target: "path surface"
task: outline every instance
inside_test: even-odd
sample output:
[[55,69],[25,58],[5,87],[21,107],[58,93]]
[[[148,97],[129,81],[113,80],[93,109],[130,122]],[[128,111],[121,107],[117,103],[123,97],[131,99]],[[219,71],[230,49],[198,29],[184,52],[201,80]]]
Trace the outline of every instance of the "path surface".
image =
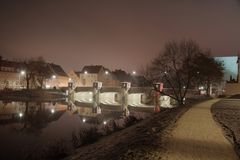
[[173,129],[172,133],[172,137],[169,138],[168,144],[166,147],[166,155],[163,156],[165,160],[236,160],[238,159],[232,145],[230,143],[224,136],[220,128],[213,119],[210,110],[212,104],[218,101],[216,98],[215,100],[211,100],[198,104],[194,106],[190,109],[180,118],[176,124],[176,128]]

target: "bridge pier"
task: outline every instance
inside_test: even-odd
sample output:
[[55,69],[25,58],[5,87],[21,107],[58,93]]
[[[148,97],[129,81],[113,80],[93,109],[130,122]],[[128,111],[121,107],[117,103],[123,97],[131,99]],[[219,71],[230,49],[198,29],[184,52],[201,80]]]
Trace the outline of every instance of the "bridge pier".
[[66,91],[67,101],[70,101],[68,100],[73,101],[74,101],[74,95],[75,91],[73,85],[72,81],[71,83],[70,81],[68,84],[68,87]]
[[100,101],[100,97],[99,99],[100,95],[100,90],[102,87],[102,82],[94,82],[93,85],[93,105],[92,112],[94,113],[101,114]]
[[163,89],[163,83],[155,83],[154,86],[154,104],[155,108],[154,106],[154,112],[160,112],[160,99],[161,93]]
[[122,104],[123,116],[129,116],[130,113],[128,109],[128,90],[130,89],[131,85],[131,83],[129,82],[122,82],[122,86],[121,90],[122,96]]

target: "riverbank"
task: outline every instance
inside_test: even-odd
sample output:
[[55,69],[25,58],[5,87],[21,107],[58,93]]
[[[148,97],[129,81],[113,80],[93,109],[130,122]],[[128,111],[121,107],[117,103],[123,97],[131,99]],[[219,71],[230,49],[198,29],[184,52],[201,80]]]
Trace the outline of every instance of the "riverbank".
[[9,101],[7,100],[16,101],[45,101],[60,100],[66,98],[66,97],[65,93],[60,90],[56,90],[52,89],[53,90],[34,89],[28,90],[24,89],[22,90],[1,90],[0,93],[0,100],[4,100]]
[[108,159],[115,160],[125,160],[134,159],[138,160],[145,159],[160,159],[163,151],[164,153],[165,137],[167,136],[177,120],[194,104],[200,101],[203,101],[204,99],[191,101],[191,105],[183,106],[172,108],[166,109],[158,113],[154,113],[151,117],[135,125],[129,127],[123,130],[119,131],[101,139],[95,143],[82,147],[76,150],[71,156],[66,158],[66,160],[103,160]]
[[212,106],[211,111],[215,120],[219,123],[223,130],[225,134],[225,136],[234,146],[235,150],[238,155],[239,159],[240,159],[240,115],[240,96],[238,95],[239,96],[234,96],[228,99],[223,99]]

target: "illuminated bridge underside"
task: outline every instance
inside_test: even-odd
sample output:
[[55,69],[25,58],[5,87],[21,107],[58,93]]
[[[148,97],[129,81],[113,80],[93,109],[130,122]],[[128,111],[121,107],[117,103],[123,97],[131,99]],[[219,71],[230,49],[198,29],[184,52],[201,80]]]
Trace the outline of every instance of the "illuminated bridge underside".
[[[105,105],[120,106],[121,106],[121,97],[119,93],[117,92],[107,92],[105,93],[101,93],[99,99],[100,99],[100,103]],[[144,93],[135,93],[133,94],[129,94],[128,97],[128,102],[129,106],[138,107],[154,107],[152,106],[146,105],[142,103],[142,95],[143,97]],[[75,93],[74,97],[75,101],[81,102],[84,103],[92,103],[93,101],[93,96],[92,98],[93,93],[90,91],[88,92],[79,92]]]
[[144,93],[131,93],[133,94],[129,94],[128,97],[128,102],[129,106],[144,107],[154,107],[152,106],[147,105],[143,103],[142,104]]
[[92,103],[93,102],[92,97],[93,99],[92,94],[92,92],[90,91],[86,92],[78,92],[74,94],[74,100],[79,102],[86,103]]
[[100,96],[100,103],[106,105],[114,105],[119,106],[121,105],[120,100],[120,94],[116,92],[107,92],[105,93],[101,93]]

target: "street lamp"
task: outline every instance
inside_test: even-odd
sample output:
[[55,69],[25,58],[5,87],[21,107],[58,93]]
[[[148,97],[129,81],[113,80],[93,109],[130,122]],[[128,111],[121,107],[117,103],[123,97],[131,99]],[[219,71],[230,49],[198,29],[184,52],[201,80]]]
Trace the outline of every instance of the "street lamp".
[[27,73],[25,72],[27,71],[21,70],[19,76],[19,88],[23,87],[21,85],[21,76],[23,76]]
[[25,75],[26,72],[23,70],[19,73],[22,75]]
[[23,118],[23,113],[21,111],[19,114],[20,119],[22,116]]
[[107,123],[107,121],[104,121],[103,124],[106,125]]
[[136,75],[136,71],[132,71],[132,74],[135,75]]
[[88,72],[86,71],[84,71],[84,74],[88,74]]
[[56,79],[56,75],[52,75],[52,78],[55,79]]
[[107,71],[105,71],[105,74],[108,75],[110,73]]
[[55,109],[51,109],[51,113],[54,114],[55,113]]

